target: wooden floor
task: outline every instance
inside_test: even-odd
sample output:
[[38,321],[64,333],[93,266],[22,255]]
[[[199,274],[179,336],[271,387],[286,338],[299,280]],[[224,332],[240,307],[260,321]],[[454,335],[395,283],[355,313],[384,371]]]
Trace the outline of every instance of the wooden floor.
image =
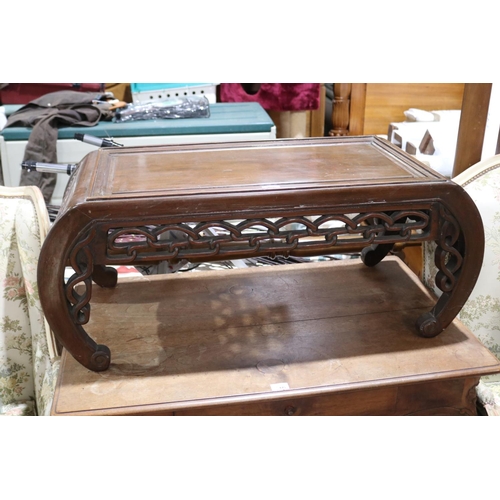
[[435,300],[398,258],[388,258],[374,268],[365,267],[359,260],[187,273],[125,279],[114,290],[94,287],[90,322],[87,331],[96,341],[110,346],[112,358],[109,370],[98,373],[87,370],[64,351],[52,415],[125,415],[129,414],[192,415],[230,414],[285,415],[342,415],[467,414],[474,405],[472,393],[479,376],[500,371],[500,364],[460,322],[456,321],[441,334],[431,340],[419,337],[414,326],[417,317],[431,308]]

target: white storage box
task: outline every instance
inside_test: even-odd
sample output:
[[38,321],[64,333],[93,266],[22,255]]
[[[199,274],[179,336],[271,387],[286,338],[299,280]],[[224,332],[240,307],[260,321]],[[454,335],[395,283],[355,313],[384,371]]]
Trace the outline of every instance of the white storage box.
[[216,83],[131,83],[131,89],[133,104],[143,104],[151,102],[157,102],[176,97],[186,97],[194,95],[203,95],[208,99],[209,103],[216,103]]
[[[445,177],[451,178],[453,169],[461,110],[439,110],[432,112],[436,121],[412,121],[392,123],[389,125],[388,136],[389,141],[409,153],[416,156],[419,160],[425,163]],[[425,147],[430,138],[430,151],[422,151],[421,146]]]

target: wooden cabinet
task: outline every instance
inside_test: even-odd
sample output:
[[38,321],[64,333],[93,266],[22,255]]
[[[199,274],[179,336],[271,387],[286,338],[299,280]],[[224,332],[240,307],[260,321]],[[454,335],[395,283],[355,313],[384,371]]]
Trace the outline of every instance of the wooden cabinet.
[[481,375],[500,371],[500,363],[459,321],[455,321],[437,337],[431,339],[419,337],[414,330],[414,316],[429,307],[435,300],[398,258],[389,257],[374,268],[367,268],[357,259],[333,263],[314,263],[124,279],[115,289],[98,288],[94,291],[92,315],[87,330],[98,342],[107,342],[115,356],[106,372],[94,372],[85,368],[64,350],[52,411],[56,415],[263,415],[290,416],[325,415],[475,415],[475,387]]

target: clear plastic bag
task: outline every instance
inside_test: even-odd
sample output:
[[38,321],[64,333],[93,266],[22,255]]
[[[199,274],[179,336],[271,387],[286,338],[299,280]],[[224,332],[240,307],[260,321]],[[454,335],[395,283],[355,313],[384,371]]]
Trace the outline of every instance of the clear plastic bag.
[[122,108],[116,110],[114,121],[119,122],[142,120],[171,119],[182,118],[205,118],[210,116],[210,107],[208,99],[204,96],[191,96],[189,97],[182,97],[170,99],[164,101],[154,102],[139,105],[129,104]]

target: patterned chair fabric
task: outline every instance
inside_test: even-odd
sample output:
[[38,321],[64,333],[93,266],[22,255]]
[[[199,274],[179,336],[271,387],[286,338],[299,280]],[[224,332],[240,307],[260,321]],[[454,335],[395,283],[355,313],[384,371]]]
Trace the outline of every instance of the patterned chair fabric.
[[0,285],[1,289],[0,310],[0,415],[48,415],[50,411],[55,381],[59,363],[55,342],[42,311],[38,295],[37,272],[38,258],[42,243],[49,229],[49,218],[41,192],[38,188],[30,186],[16,188],[0,186]]
[[[485,251],[481,271],[474,289],[465,305],[459,313],[459,318],[478,338],[492,353],[500,359],[500,154],[487,160],[482,161],[471,167],[453,179],[465,189],[474,201],[478,208],[483,222],[485,234]],[[500,374],[483,377],[478,388],[478,397],[485,406],[489,414],[498,414],[500,407]],[[423,254],[423,282],[438,295],[442,294],[435,284],[436,268],[434,262],[435,243],[425,243]]]

